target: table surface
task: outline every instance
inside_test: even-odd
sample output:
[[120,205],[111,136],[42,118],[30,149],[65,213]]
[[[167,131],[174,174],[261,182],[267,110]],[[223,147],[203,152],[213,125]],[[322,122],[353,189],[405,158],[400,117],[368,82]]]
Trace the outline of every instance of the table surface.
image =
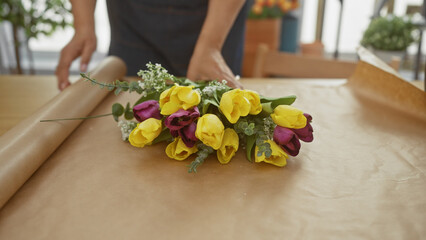
[[[56,83],[56,77],[52,76],[34,75],[35,76],[21,75],[0,75],[0,88],[3,92],[0,96],[0,123],[0,136],[22,120],[30,115],[59,93]],[[305,82],[319,81],[323,82],[328,81],[331,83],[341,82],[342,79],[338,80],[310,79],[273,79],[278,80]],[[421,81],[413,81],[412,84],[421,89],[424,89],[424,83]],[[242,81],[259,81],[262,79],[242,79]],[[78,80],[79,76],[70,77],[71,82]]]
[[[377,91],[378,83],[388,80],[373,75],[375,82],[365,82],[361,75],[346,86],[345,80],[311,80],[243,79],[243,85],[271,97],[293,94],[299,97],[295,105],[314,116],[315,142],[304,145],[298,156],[290,158],[285,169],[261,163],[254,165],[245,160],[244,151],[240,150],[230,164],[224,166],[217,162],[214,155],[204,163],[198,174],[187,174],[185,166],[190,162],[181,162],[168,159],[164,151],[166,143],[139,149],[122,142],[119,131],[111,118],[101,118],[84,121],[72,131],[54,152],[40,162],[38,168],[18,190],[0,212],[0,239],[97,239],[139,239],[141,235],[149,239],[193,239],[197,238],[212,239],[279,239],[286,235],[291,239],[308,238],[345,239],[349,238],[372,239],[419,239],[426,234],[426,211],[425,207],[426,192],[424,133],[426,129],[425,121],[401,113],[399,106],[406,98],[388,92],[399,89],[386,89],[390,84]],[[54,77],[41,77],[47,86],[27,76],[16,80],[11,78],[3,80],[15,84],[3,89],[15,88],[9,91],[9,106],[9,112],[3,109],[0,113],[15,114],[15,122],[34,111],[41,94],[45,97],[40,106],[58,93]],[[42,149],[35,144],[24,144],[10,152],[7,163],[22,164],[22,169],[34,163],[35,149]],[[94,107],[90,114],[96,115],[108,112],[114,102],[134,102],[138,96],[129,94],[111,95]],[[56,106],[61,107],[82,104],[82,91],[95,92],[98,87],[84,83],[75,87],[71,99],[78,99]],[[23,154],[18,151],[23,148],[32,154],[23,161],[17,163],[13,157]],[[423,93],[404,83],[406,91],[424,97]],[[28,134],[25,139],[41,139],[45,134]],[[53,91],[50,96],[42,92],[49,88]],[[41,145],[47,148],[50,142],[45,139]],[[15,133],[19,137],[20,131],[10,131],[5,136]],[[25,122],[21,122],[22,130],[27,131]],[[381,101],[389,96],[389,101],[385,104]],[[70,91],[66,91],[58,97],[66,96]],[[57,131],[51,131],[52,136],[56,137]],[[61,127],[62,123],[51,123],[56,126]]]

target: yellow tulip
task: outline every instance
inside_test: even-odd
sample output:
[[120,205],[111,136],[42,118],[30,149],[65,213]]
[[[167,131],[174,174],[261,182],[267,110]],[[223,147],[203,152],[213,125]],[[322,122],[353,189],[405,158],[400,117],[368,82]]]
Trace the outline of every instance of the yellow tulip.
[[181,109],[187,110],[188,109],[198,105],[200,103],[201,99],[199,92],[191,89],[195,86],[180,86],[176,85],[168,89],[161,93],[160,98],[160,102],[159,100],[162,115],[170,115]]
[[238,149],[239,145],[239,138],[237,134],[233,129],[229,128],[228,128],[226,129],[225,130],[224,135],[221,146],[217,151],[217,157],[220,163],[225,164],[227,164],[232,158],[235,154]]
[[166,148],[166,153],[168,157],[177,160],[181,161],[184,160],[192,154],[198,151],[197,147],[193,146],[192,148],[188,148],[180,137],[176,137],[173,142],[169,144]]
[[251,108],[250,109],[249,114],[254,115],[255,115],[259,114],[262,110],[262,106],[260,102],[260,98],[257,92],[249,90],[243,90],[244,92],[244,97],[248,99],[250,103]]
[[271,156],[268,158],[266,158],[265,154],[261,154],[263,155],[259,157],[257,155],[258,151],[258,147],[256,145],[255,152],[255,162],[264,162],[275,165],[276,166],[282,167],[286,165],[286,160],[288,156],[275,142],[271,140],[267,140],[268,143],[270,143],[272,152]]
[[273,114],[272,112],[271,116],[275,124],[280,125],[278,126],[294,129],[300,129],[305,127],[307,123],[307,120],[302,111],[298,109],[291,106],[285,105],[280,105],[275,108]]
[[129,137],[129,141],[133,146],[138,147],[143,147],[152,143],[153,140],[158,137],[162,130],[162,121],[154,118],[150,118],[138,124],[134,130],[130,133]]
[[216,150],[221,146],[222,141],[224,133],[224,126],[223,124],[217,116],[213,114],[206,114],[199,118],[199,119],[197,123],[197,126],[195,134],[198,139],[202,141],[205,145],[209,146]]
[[225,116],[228,120],[232,124],[236,123],[241,116],[247,116],[250,111],[251,107],[249,100],[243,95],[245,95],[243,90],[238,89],[234,89],[232,90],[227,92],[223,94],[220,103],[220,107],[219,107],[221,111]]

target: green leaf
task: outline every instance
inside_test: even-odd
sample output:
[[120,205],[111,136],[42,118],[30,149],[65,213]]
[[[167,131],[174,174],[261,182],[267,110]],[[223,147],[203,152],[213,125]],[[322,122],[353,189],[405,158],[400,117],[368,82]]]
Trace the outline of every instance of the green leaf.
[[119,117],[120,116],[124,113],[124,107],[119,103],[114,103],[112,106],[112,112],[113,116]]
[[149,93],[145,96],[143,96],[139,99],[138,100],[134,105],[135,106],[139,104],[148,100],[157,100],[158,102],[160,94],[161,93],[156,92],[152,92],[150,93]]
[[261,96],[260,99],[261,103],[267,103],[271,102],[271,106],[273,110],[277,105],[291,105],[296,100],[296,96],[295,95],[291,95],[291,96],[282,97],[278,98],[273,98]]
[[113,115],[114,120],[117,122],[119,121],[119,120],[118,116]]
[[250,135],[252,136],[248,136],[246,140],[246,156],[248,160],[248,161],[253,162],[252,157],[252,155],[253,147],[256,141],[256,139],[255,135]]
[[172,139],[172,135],[170,134],[170,130],[168,128],[164,128],[160,134],[152,143],[153,144],[154,144],[164,141],[171,139]]
[[213,105],[219,108],[219,104],[215,101],[210,99],[205,99],[203,102],[202,107],[203,105],[202,109],[202,113],[205,114],[206,114],[210,105]]
[[124,115],[125,119],[130,120],[134,119],[133,118],[133,111],[130,107],[130,103],[127,103],[124,113]]
[[117,95],[121,92],[121,88],[119,85],[114,92],[115,95]]

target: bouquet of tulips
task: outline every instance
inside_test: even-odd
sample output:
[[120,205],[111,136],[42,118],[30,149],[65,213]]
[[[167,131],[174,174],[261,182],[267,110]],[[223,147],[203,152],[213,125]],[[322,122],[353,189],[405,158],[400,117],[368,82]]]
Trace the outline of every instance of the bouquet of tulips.
[[288,12],[298,8],[299,6],[298,0],[255,0],[253,5],[252,6],[250,11],[248,17],[252,19],[277,18],[279,18],[286,14]]
[[110,84],[99,82],[82,73],[84,79],[111,90],[115,90],[115,94],[125,91],[139,93],[140,97],[131,108],[129,102],[125,107],[119,103],[115,103],[112,107],[112,114],[121,130],[123,140],[130,142],[132,146],[140,148],[165,141],[169,142],[165,151],[168,157],[180,161],[185,160],[193,154],[197,155],[189,166],[189,172],[195,172],[208,156],[214,153],[221,164],[228,164],[240,147],[244,148],[248,160],[252,161],[253,150],[255,163],[264,162],[281,167],[285,166],[288,155],[296,156],[301,148],[300,140],[310,143],[313,139],[312,119],[310,115],[289,105],[295,101],[296,96],[290,96],[275,98],[264,97],[253,91],[249,90],[233,89],[226,85],[226,81],[193,82],[185,78],[177,78],[169,73],[161,65],[148,63],[147,70],[142,70],[137,74],[144,80],[131,82],[119,81]]

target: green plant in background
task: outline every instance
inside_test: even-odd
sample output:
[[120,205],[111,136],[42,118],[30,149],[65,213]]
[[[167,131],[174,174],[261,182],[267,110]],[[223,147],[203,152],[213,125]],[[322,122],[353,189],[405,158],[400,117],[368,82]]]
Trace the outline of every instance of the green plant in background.
[[25,38],[26,45],[31,38],[36,38],[41,35],[50,35],[59,28],[64,28],[69,26],[72,18],[70,12],[71,6],[68,0],[0,0],[0,23],[4,21],[10,22],[12,26],[17,73],[22,74],[22,71],[20,59],[20,49],[19,47],[20,43],[18,33],[22,29],[25,34],[26,40]]
[[409,17],[399,17],[388,15],[390,16],[376,18],[371,21],[367,29],[364,33],[361,44],[366,47],[371,47],[377,50],[394,51],[403,51],[411,44],[415,42],[414,31],[416,28]]

